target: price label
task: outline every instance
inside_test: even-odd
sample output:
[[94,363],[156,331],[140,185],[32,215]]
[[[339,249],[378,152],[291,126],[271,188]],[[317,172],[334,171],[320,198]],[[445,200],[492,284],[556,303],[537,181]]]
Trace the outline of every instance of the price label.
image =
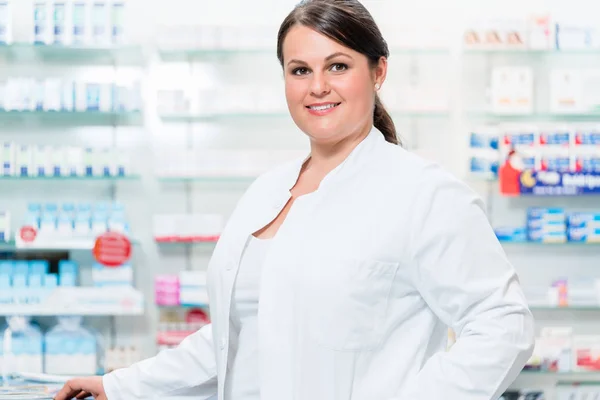
[[31,226],[23,226],[25,227],[21,227],[19,234],[22,241],[26,243],[30,243],[34,242],[37,236],[37,229]]
[[101,235],[96,239],[93,251],[94,258],[101,264],[108,267],[118,267],[124,264],[130,259],[132,249],[131,242],[128,237],[120,233],[114,232],[108,232]]

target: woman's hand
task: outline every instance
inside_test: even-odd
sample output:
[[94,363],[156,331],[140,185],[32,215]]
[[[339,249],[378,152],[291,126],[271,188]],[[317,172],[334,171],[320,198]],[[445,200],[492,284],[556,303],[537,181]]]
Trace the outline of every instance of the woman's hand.
[[98,376],[96,377],[89,377],[72,379],[67,382],[54,398],[56,400],[84,399],[93,396],[94,399],[99,400],[107,400],[102,381],[102,377]]

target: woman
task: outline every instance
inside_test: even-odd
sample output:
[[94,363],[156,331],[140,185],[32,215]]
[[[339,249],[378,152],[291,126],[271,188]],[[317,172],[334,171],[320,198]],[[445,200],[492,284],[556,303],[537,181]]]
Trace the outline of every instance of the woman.
[[[74,379],[55,397],[59,400],[90,393],[101,399],[205,399],[215,395],[225,400],[473,400],[496,399],[517,375],[532,352],[533,322],[517,278],[484,214],[482,203],[468,188],[432,163],[423,160],[399,147],[393,123],[376,95],[386,78],[388,48],[371,16],[357,0],[310,0],[300,3],[284,21],[279,32],[277,53],[284,71],[287,102],[292,119],[311,141],[311,155],[266,173],[253,183],[240,201],[218,243],[209,266],[209,290],[212,324],[189,337],[178,348],[101,378]],[[457,333],[457,343],[446,353],[447,326]]]

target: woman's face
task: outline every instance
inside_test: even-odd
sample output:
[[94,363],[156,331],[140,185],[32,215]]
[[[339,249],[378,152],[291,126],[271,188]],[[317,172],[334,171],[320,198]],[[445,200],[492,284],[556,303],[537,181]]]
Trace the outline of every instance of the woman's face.
[[367,57],[330,39],[314,30],[301,25],[296,25],[290,29],[283,43],[283,62],[286,98],[291,115],[297,126],[309,136],[312,141],[325,143],[339,141],[355,134],[359,134],[370,129],[373,119],[375,84],[383,84],[387,65],[384,57],[374,70],[370,65]]

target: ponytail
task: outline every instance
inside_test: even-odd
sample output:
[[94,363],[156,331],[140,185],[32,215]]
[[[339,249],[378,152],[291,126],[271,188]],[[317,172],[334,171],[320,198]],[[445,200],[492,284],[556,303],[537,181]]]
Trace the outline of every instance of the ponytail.
[[373,122],[375,127],[380,131],[381,131],[386,141],[397,145],[401,145],[401,141],[397,138],[396,129],[392,119],[388,113],[385,109],[378,95],[376,93],[375,97],[374,120]]

